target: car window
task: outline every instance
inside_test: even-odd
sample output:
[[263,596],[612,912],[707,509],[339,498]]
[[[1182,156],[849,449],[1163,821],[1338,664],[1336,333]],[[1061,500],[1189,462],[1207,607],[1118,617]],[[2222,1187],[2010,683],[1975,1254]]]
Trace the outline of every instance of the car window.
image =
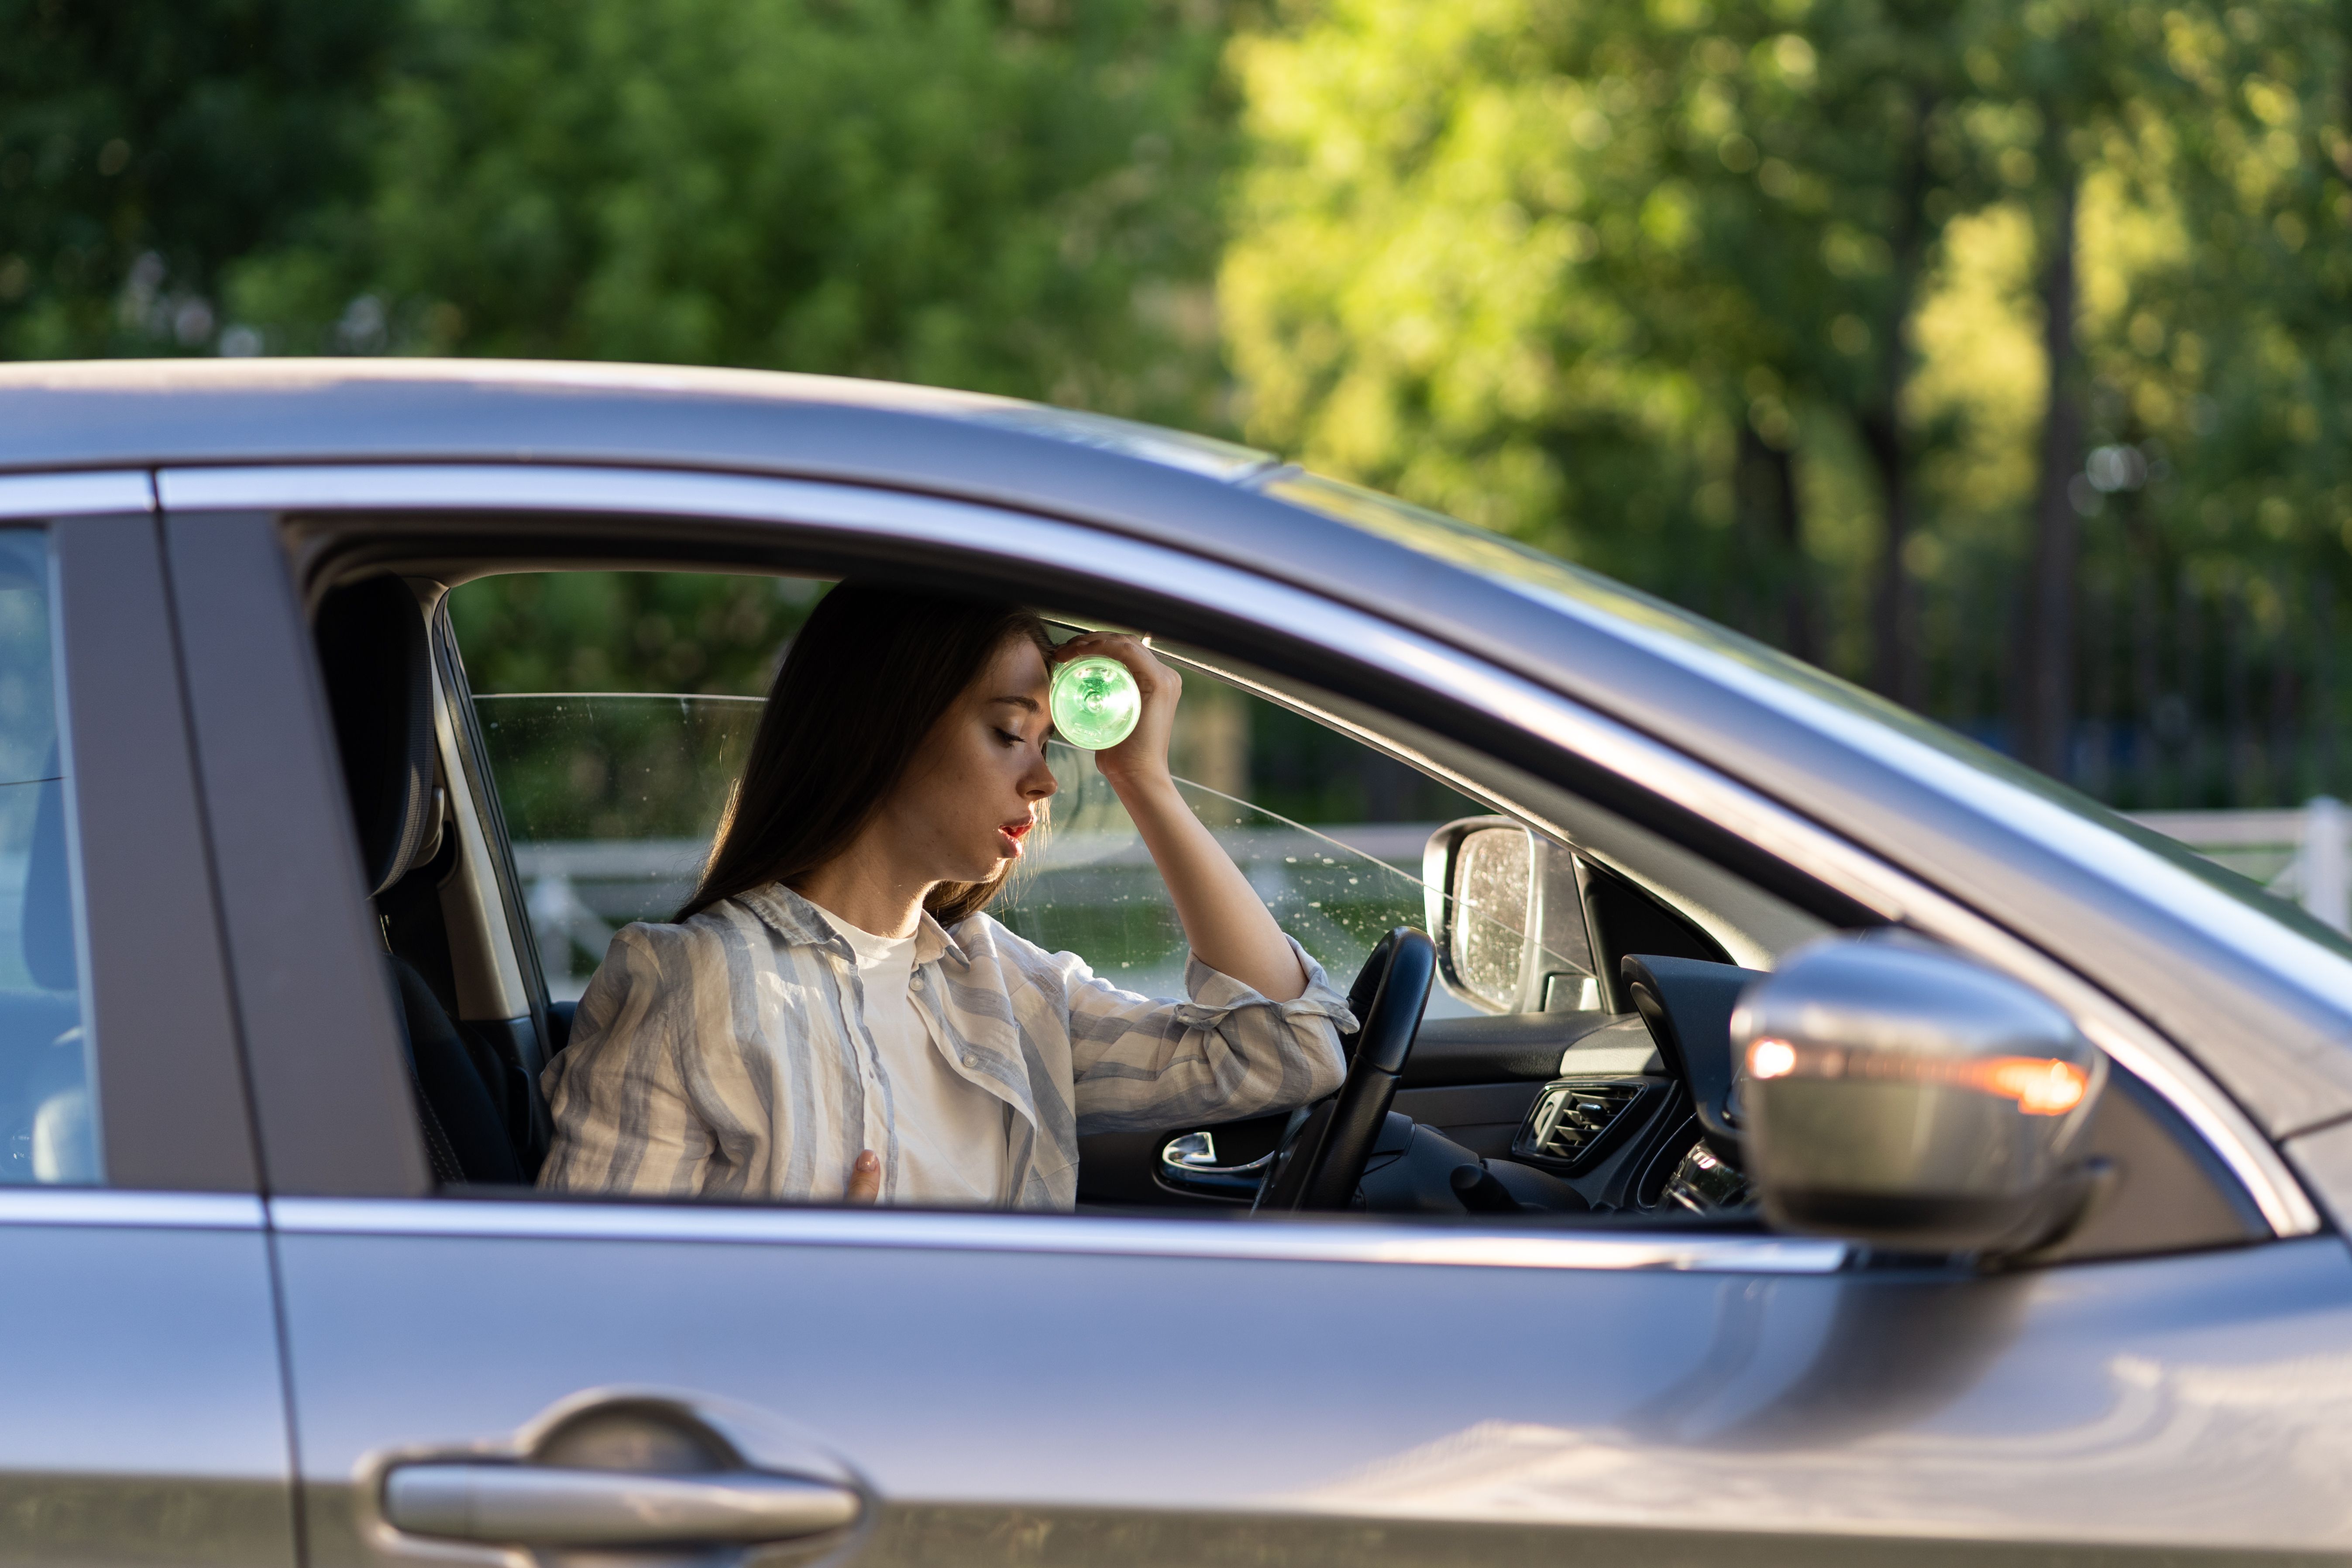
[[47,544],[39,530],[0,530],[0,1184],[94,1184],[100,1175],[89,1037],[82,993],[73,879],[68,764],[58,719]]
[[667,921],[692,892],[764,706],[758,698],[700,694],[492,694],[477,695],[476,709],[550,995],[556,1000],[577,999],[618,927],[635,921]]
[[[496,672],[477,668],[497,639],[484,616],[466,612],[463,587],[453,597],[453,616],[477,690],[476,710],[551,999],[577,998],[618,927],[635,920],[668,920],[691,891],[758,724],[762,700],[747,693],[496,691]],[[1445,819],[1480,813],[1479,805],[1355,741],[1196,669],[1189,672],[1171,761],[1187,799],[1239,864],[1279,921],[1344,989],[1386,930],[1428,923],[1421,860],[1428,835]],[[1102,977],[1146,995],[1184,995],[1182,928],[1140,838],[1087,752],[1054,741],[1047,756],[1060,787],[1043,833],[992,913],[1046,950],[1076,952]],[[1486,947],[1516,952],[1525,934],[1474,912],[1461,921]],[[1474,1007],[1442,987],[1431,995],[1430,1017],[1468,1015]],[[519,657],[508,643],[509,668],[541,679],[563,661]],[[1548,960],[1548,968],[1583,977],[1590,963],[1582,953]],[[773,657],[734,673],[739,683],[763,687]],[[635,676],[606,661],[586,672],[602,681]]]

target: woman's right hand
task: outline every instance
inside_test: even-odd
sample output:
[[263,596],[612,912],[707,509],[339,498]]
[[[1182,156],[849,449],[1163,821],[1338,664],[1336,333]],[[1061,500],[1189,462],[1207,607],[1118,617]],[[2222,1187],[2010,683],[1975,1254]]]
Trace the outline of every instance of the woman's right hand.
[[1054,668],[1083,658],[1106,657],[1122,664],[1135,679],[1142,703],[1136,730],[1118,745],[1094,752],[1095,767],[1124,801],[1132,788],[1163,785],[1170,781],[1169,752],[1174,718],[1182,686],[1179,673],[1155,658],[1145,639],[1118,633],[1096,632],[1083,634],[1054,648],[1050,661]]
[[877,1202],[880,1184],[880,1168],[878,1157],[871,1149],[861,1151],[855,1161],[845,1201],[850,1204],[872,1205]]

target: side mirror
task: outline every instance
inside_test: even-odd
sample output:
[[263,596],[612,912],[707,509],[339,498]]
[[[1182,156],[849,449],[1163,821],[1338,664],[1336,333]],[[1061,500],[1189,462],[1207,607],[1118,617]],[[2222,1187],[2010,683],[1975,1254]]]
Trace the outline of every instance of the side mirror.
[[1732,1019],[1745,1162],[1768,1220],[1779,1228],[1844,1237],[1906,1250],[2015,1253],[2053,1241],[2084,1213],[2098,1176],[2083,1160],[2089,1120],[2105,1079],[2106,1061],[2061,1010],[2032,990],[1964,958],[1905,938],[1835,938],[1806,947],[1743,993]]
[[1591,1010],[1601,1005],[1571,852],[1549,843],[1507,816],[1481,816],[1449,822],[1431,836],[1424,849],[1423,872],[1426,924],[1438,948],[1440,978],[1450,993],[1487,1013]]

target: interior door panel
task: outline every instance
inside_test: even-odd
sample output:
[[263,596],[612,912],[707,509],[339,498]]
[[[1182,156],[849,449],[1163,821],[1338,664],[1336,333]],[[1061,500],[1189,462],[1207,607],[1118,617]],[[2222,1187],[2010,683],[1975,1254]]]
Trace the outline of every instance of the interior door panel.
[[[1557,1077],[1564,1051],[1606,1028],[1629,1023],[1628,1017],[1588,1011],[1424,1019],[1391,1108],[1484,1157],[1504,1157],[1542,1085]],[[1081,1140],[1081,1199],[1095,1204],[1222,1207],[1217,1201],[1173,1193],[1152,1177],[1169,1136],[1192,1129],[1097,1135]],[[1272,1150],[1286,1118],[1277,1116],[1215,1128],[1218,1159],[1226,1164],[1246,1162]]]

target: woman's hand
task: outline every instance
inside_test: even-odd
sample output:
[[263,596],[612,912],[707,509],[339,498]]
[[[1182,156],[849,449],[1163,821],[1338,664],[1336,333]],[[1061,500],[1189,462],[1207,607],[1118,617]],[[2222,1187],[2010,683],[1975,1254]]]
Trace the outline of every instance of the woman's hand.
[[1144,705],[1135,731],[1118,746],[1094,752],[1097,768],[1112,787],[1134,823],[1166,884],[1193,952],[1206,964],[1278,1002],[1302,995],[1307,980],[1286,940],[1256,891],[1187,804],[1169,770],[1168,751],[1182,681],[1137,637],[1095,632],[1056,647],[1055,661],[1099,655],[1118,659],[1137,679]]
[[873,1205],[877,1201],[880,1184],[880,1166],[878,1156],[872,1150],[864,1150],[856,1156],[844,1202],[848,1204]]
[[1135,731],[1121,743],[1093,753],[1097,771],[1124,799],[1132,786],[1155,784],[1171,779],[1168,756],[1175,713],[1181,690],[1181,677],[1157,658],[1140,638],[1115,633],[1087,633],[1057,647],[1052,655],[1055,667],[1087,657],[1108,657],[1122,664],[1136,679],[1143,705]]

